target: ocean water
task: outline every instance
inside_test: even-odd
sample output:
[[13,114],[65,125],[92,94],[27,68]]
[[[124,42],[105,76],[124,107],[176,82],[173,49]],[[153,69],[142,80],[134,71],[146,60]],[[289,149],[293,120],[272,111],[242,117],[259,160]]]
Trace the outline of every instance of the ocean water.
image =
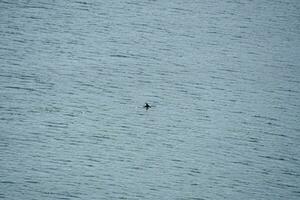
[[[300,1],[294,0],[226,0],[197,1],[133,0],[107,1],[85,0],[48,1],[34,0],[0,0],[0,199],[15,200],[66,199],[137,199],[196,200],[285,199],[300,199]],[[147,101],[152,107],[146,110],[142,107]]]

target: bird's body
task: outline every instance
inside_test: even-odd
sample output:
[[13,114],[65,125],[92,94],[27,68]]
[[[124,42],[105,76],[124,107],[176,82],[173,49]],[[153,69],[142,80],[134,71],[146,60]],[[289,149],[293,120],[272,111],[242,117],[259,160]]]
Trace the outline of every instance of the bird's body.
[[145,107],[147,111],[148,109],[152,107],[146,102],[144,106],[144,109]]

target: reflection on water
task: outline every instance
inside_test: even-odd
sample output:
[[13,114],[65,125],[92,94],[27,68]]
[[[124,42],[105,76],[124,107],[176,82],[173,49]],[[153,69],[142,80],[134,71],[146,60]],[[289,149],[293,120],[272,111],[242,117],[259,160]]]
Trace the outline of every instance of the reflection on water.
[[[300,71],[299,48],[300,44],[299,17],[300,4],[296,1],[247,1],[242,3],[234,1],[198,1],[186,3],[179,1],[125,1],[115,2],[71,1],[0,1],[0,176],[0,198],[7,199],[273,199],[300,199],[299,123]],[[152,109],[144,110],[143,104],[148,101]]]

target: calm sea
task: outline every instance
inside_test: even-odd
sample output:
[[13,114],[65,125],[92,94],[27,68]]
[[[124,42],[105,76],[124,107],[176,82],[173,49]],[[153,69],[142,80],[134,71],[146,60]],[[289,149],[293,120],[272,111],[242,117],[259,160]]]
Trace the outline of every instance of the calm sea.
[[[246,199],[265,200],[300,199],[300,2],[296,0],[198,0],[138,0],[103,1],[89,0],[48,0],[0,0],[0,199],[15,200],[89,199],[168,200],[237,200]],[[145,111],[143,107],[146,101],[153,107]]]

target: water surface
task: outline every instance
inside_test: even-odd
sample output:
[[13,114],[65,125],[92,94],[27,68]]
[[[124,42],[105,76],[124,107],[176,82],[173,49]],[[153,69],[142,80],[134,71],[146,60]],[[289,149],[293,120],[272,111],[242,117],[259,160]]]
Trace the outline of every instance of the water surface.
[[[275,1],[259,0],[245,1],[157,1],[153,0],[108,2],[87,0],[83,1],[5,1],[1,0],[0,8],[0,199],[176,199],[180,200],[197,199],[271,199],[299,199],[300,195],[300,149],[300,109],[300,65],[300,4],[297,0]],[[153,107],[146,111],[143,107],[144,102],[149,102]]]

